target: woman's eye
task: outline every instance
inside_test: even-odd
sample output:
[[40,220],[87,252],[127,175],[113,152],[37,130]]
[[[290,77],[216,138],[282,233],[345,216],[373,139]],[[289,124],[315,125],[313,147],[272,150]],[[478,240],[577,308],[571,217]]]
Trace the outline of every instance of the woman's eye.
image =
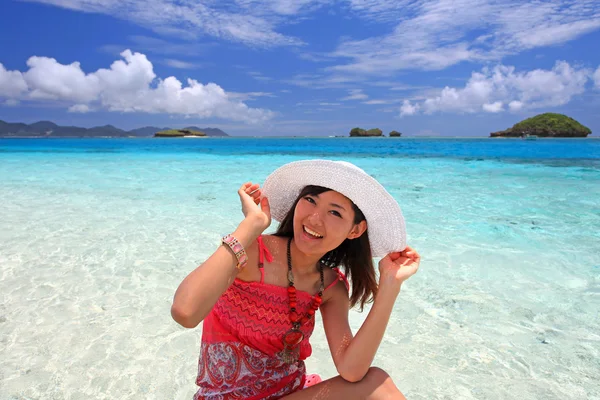
[[305,197],[305,201],[306,200],[314,204],[315,203],[314,199],[313,199],[310,197]]
[[341,218],[342,217],[340,213],[336,211],[331,211],[332,214],[336,216]]

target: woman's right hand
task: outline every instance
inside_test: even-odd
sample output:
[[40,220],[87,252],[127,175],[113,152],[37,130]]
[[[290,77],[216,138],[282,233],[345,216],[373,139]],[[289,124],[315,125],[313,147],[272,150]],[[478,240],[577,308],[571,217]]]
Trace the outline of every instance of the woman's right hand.
[[259,184],[252,184],[250,181],[241,186],[238,192],[241,201],[242,209],[245,219],[252,222],[260,234],[271,225],[271,219],[270,206],[267,198],[262,196]]

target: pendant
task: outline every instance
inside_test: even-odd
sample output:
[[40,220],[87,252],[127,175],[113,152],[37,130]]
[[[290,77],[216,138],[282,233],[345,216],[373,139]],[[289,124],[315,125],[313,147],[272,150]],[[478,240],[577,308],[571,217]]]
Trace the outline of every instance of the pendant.
[[298,326],[296,325],[286,333],[283,338],[284,349],[280,352],[280,356],[283,361],[287,364],[291,364],[297,361],[299,356],[300,344],[304,338],[304,334],[300,331]]

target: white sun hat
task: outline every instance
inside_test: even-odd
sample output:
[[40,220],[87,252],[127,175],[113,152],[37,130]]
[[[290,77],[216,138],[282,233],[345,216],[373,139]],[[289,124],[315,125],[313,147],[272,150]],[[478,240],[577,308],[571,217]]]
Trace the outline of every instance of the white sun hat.
[[389,253],[405,250],[406,244],[406,234],[405,221],[399,205],[380,183],[357,166],[348,162],[316,159],[292,162],[282,166],[269,175],[265,180],[262,190],[263,196],[268,198],[270,205],[272,218],[280,223],[284,219],[303,188],[308,185],[322,186],[338,192],[350,199],[364,213],[367,223],[369,240],[373,257],[383,257]]

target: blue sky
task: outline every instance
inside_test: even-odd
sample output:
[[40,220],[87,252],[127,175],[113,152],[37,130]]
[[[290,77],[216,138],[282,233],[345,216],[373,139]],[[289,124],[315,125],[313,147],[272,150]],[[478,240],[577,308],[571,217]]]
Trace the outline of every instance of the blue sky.
[[111,124],[124,129],[146,126],[182,126],[218,127],[233,135],[345,135],[355,126],[401,131],[405,136],[487,136],[492,131],[504,129],[525,118],[544,112],[567,113],[600,135],[600,2],[596,0],[549,1],[493,0],[208,0],[50,0],[28,1],[2,0],[0,19],[0,119],[11,122],[50,120],[63,125],[92,126]]

